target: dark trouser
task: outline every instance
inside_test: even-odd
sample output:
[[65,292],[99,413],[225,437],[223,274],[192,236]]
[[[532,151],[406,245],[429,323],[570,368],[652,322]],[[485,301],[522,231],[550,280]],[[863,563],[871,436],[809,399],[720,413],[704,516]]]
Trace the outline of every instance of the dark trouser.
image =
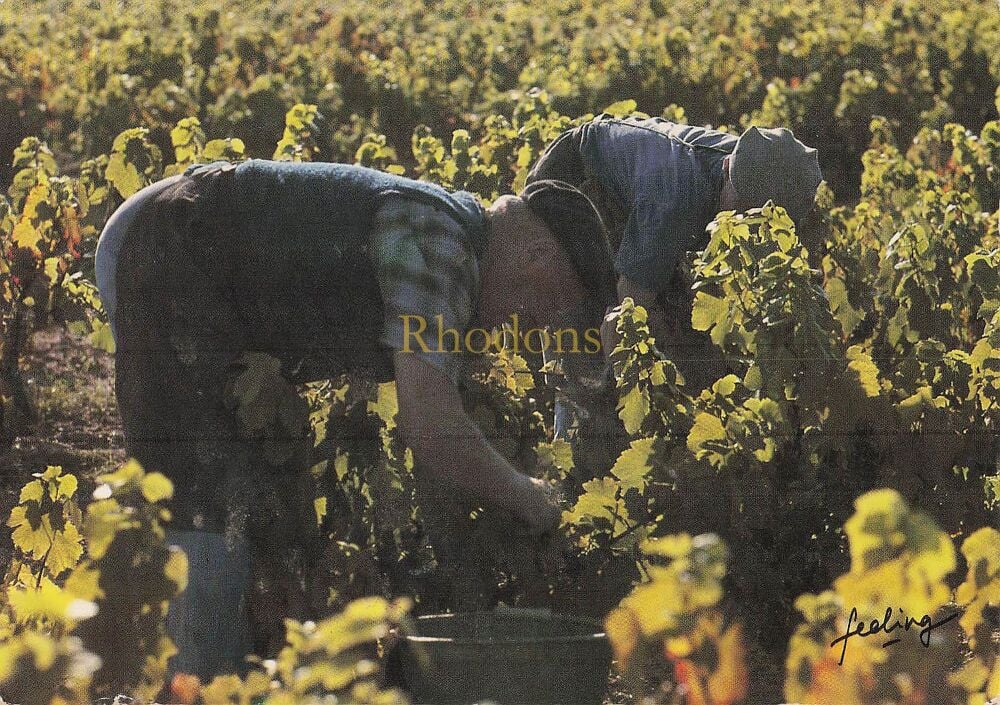
[[[245,369],[243,356],[248,350],[282,356],[282,344],[272,322],[283,317],[274,311],[260,313],[248,303],[254,291],[242,291],[240,262],[232,253],[235,241],[230,191],[232,167],[182,179],[152,199],[137,214],[125,236],[117,266],[117,310],[116,390],[128,452],[148,469],[161,471],[173,481],[176,492],[171,506],[175,528],[205,528],[220,532],[228,520],[239,522],[262,479],[270,477],[289,485],[288,476],[307,465],[310,446],[305,404],[292,408],[293,423],[285,416],[280,439],[258,428],[251,433],[239,423],[231,385]],[[282,365],[281,379],[270,380],[292,393],[291,376]],[[277,459],[268,446],[282,442],[291,448]],[[316,373],[313,378],[334,376],[342,370],[329,369],[328,374]],[[319,322],[302,328],[325,329]]]
[[174,482],[175,496],[172,505],[176,527],[222,529],[231,490],[225,489],[226,481],[241,477],[256,461],[239,440],[234,418],[223,402],[224,388],[233,363],[247,347],[248,334],[220,282],[203,270],[202,263],[192,256],[190,232],[206,193],[202,193],[195,179],[186,178],[157,196],[136,215],[122,245],[116,277],[118,293],[117,311],[116,393],[123,423],[127,452],[150,470],[162,471]]
[[[251,438],[241,426],[228,389],[244,369],[239,360],[248,350],[269,351],[260,333],[263,325],[244,310],[234,286],[233,258],[222,254],[232,234],[229,188],[231,169],[224,168],[202,176],[182,178],[142,206],[126,232],[116,271],[116,391],[128,453],[150,471],[162,472],[175,484],[169,540],[185,549],[190,559],[188,592],[173,603],[167,629],[182,650],[173,666],[204,676],[236,666],[249,644],[243,615],[250,573],[248,540],[256,555],[281,557],[254,562],[254,585],[272,585],[282,604],[264,610],[274,614],[256,617],[258,649],[269,650],[280,635],[282,616],[302,616],[280,585],[289,583],[287,563],[301,559],[305,542],[316,529],[309,492],[308,461],[311,448],[307,411],[301,413],[300,431],[276,439],[260,433]],[[299,448],[276,461],[268,446],[277,442]],[[293,392],[290,380],[278,379]]]

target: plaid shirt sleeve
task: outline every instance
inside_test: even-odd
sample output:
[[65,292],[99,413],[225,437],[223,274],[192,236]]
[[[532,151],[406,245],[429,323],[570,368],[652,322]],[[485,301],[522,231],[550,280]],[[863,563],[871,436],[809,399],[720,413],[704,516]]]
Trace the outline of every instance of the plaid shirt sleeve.
[[382,342],[395,349],[417,354],[434,367],[445,372],[453,382],[457,382],[462,368],[464,356],[460,343],[472,318],[479,291],[478,263],[471,242],[463,229],[453,218],[432,206],[390,194],[384,198],[374,218],[371,251],[382,296],[385,315]]

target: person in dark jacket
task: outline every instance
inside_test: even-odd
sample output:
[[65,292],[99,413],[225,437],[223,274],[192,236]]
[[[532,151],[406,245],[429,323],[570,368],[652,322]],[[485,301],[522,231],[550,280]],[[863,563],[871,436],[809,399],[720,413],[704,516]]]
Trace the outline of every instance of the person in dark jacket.
[[[679,124],[659,118],[616,118],[601,116],[562,133],[544,152],[528,174],[527,183],[554,178],[577,186],[592,199],[606,223],[615,257],[618,300],[629,296],[649,310],[650,327],[658,345],[677,365],[690,392],[695,393],[726,373],[721,357],[706,335],[690,329],[691,284],[686,255],[707,245],[706,227],[719,211],[755,208],[770,200],[784,207],[798,225],[811,208],[821,176],[816,150],[803,145],[789,129],[750,127],[738,137],[721,131]],[[561,436],[567,432],[566,406],[561,404],[556,424]],[[606,334],[614,322],[614,313],[605,325],[605,347],[607,351],[615,336]]]
[[[232,392],[246,381],[247,367],[266,359],[291,384],[357,373],[372,381],[396,380],[400,428],[420,470],[445,491],[507,510],[535,535],[553,530],[561,515],[542,482],[520,473],[490,445],[464,411],[457,386],[466,356],[450,347],[475,325],[489,331],[516,312],[524,329],[564,319],[599,321],[614,297],[613,266],[603,224],[590,200],[573,186],[554,180],[538,180],[517,196],[503,196],[487,209],[471,194],[352,165],[251,160],[237,164],[222,162],[193,166],[130,197],[105,225],[97,250],[95,275],[116,339],[116,390],[128,452],[148,469],[164,472],[175,484],[169,539],[189,552],[190,574],[188,592],[172,606],[169,630],[181,646],[174,668],[204,677],[238,666],[246,651],[245,626],[235,618],[248,579],[246,550],[222,539],[227,520],[246,483],[261,466],[301,470],[269,444],[296,440],[294,403],[282,408],[271,426],[254,424]],[[436,327],[457,331],[445,349],[437,345]],[[428,325],[421,345],[414,333],[422,322]]]

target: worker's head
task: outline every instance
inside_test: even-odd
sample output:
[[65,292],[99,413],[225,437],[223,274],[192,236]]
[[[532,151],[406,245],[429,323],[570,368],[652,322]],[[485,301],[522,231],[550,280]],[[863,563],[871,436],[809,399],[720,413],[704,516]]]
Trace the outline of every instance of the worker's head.
[[483,325],[496,326],[508,321],[511,314],[517,313],[524,323],[536,326],[549,325],[564,319],[567,312],[576,311],[591,320],[599,320],[615,296],[615,279],[611,254],[604,226],[593,204],[583,193],[567,183],[553,180],[542,180],[531,183],[517,196],[502,196],[488,210],[491,227],[489,243],[481,266],[482,284],[478,315]]
[[764,128],[750,127],[740,137],[732,154],[727,158],[726,177],[720,197],[720,208],[727,210],[732,209],[740,211],[761,206],[769,200],[784,207],[794,221],[799,223],[811,209],[817,188],[822,178],[816,149],[810,148],[795,138],[792,132],[785,128]]

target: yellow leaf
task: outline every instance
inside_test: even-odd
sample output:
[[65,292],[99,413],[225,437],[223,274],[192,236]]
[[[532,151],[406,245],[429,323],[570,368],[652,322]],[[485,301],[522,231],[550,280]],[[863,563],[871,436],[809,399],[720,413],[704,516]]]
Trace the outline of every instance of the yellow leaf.
[[650,383],[655,386],[659,386],[665,384],[667,380],[667,377],[665,372],[666,364],[666,360],[659,360],[653,364],[652,368],[650,371]]
[[327,513],[327,497],[325,496],[315,497],[313,503],[316,516],[317,526],[321,526],[323,520]]
[[723,299],[708,294],[700,290],[696,293],[692,308],[692,326],[695,330],[706,331],[720,321],[728,313],[728,303]]
[[51,515],[45,514],[38,518],[37,524],[33,525],[28,513],[28,508],[24,506],[17,506],[12,509],[7,525],[14,529],[11,536],[14,545],[25,554],[36,560],[45,560],[45,566],[51,575],[57,576],[63,571],[76,565],[82,553],[82,537],[76,526],[68,521],[63,524],[62,530],[57,531],[53,528]]
[[395,418],[398,412],[398,402],[396,391],[395,382],[387,382],[379,384],[377,395],[377,401],[368,403],[368,411],[375,414],[381,419],[387,430],[392,430],[396,425]]
[[171,498],[173,495],[173,485],[169,479],[161,473],[154,472],[145,475],[141,481],[141,489],[144,497],[149,503],[154,503]]
[[971,648],[976,649],[976,630],[982,622],[984,609],[992,605],[1000,605],[1000,532],[991,527],[983,527],[966,538],[961,547],[961,552],[965,557],[968,568],[965,581],[956,589],[956,602],[966,609],[960,620],[960,624],[969,639]]
[[649,570],[654,577],[651,582],[640,584],[623,601],[622,605],[632,611],[643,635],[651,637],[676,629],[680,613],[678,596],[673,589],[675,581],[671,579],[656,579],[668,574],[665,569],[654,566]]
[[972,693],[976,693],[981,692],[989,675],[989,670],[986,665],[980,657],[975,657],[953,672],[948,674],[948,680],[949,684],[961,688],[967,692]]
[[616,523],[613,529],[617,532],[618,525],[623,525],[623,520],[627,520],[628,514],[623,502],[617,497],[621,486],[611,478],[606,477],[583,482],[583,492],[572,509],[564,512],[562,516],[564,522],[568,524],[576,524],[599,519],[607,520]]
[[[30,501],[41,502],[44,493],[44,489],[40,480],[35,480],[25,484],[21,491],[19,498],[19,503],[23,504]],[[7,526],[12,526],[9,522]]]
[[855,605],[860,609],[867,605],[884,605],[888,601],[912,615],[932,614],[949,600],[951,594],[943,579],[955,568],[955,551],[949,536],[938,528],[931,518],[920,512],[911,510],[896,490],[882,489],[868,492],[855,501],[856,512],[845,522],[844,531],[848,538],[851,558],[851,570],[835,581],[834,587],[847,604]]
[[170,554],[164,564],[163,572],[165,576],[177,586],[178,593],[182,592],[186,589],[188,581],[188,560],[186,555],[181,549],[172,546],[170,549]]
[[240,696],[243,690],[243,682],[237,675],[229,674],[217,676],[207,685],[200,689],[201,698],[206,705],[229,705],[243,702]]
[[336,475],[339,480],[343,480],[346,476],[349,469],[349,458],[347,453],[338,452],[335,459],[334,466]]
[[90,601],[94,601],[104,598],[104,593],[100,586],[100,571],[94,568],[88,561],[77,566],[70,574],[65,583],[65,590],[76,598]]
[[88,553],[92,559],[98,560],[104,556],[113,541],[122,522],[124,515],[118,502],[112,498],[95,500],[87,508],[87,516],[85,524]]
[[538,458],[540,463],[544,466],[551,466],[558,470],[562,476],[574,468],[574,464],[572,451],[572,447],[565,439],[555,439],[550,443],[546,442],[542,442],[537,445],[535,449],[535,453]]
[[650,405],[648,394],[645,390],[635,386],[622,397],[619,403],[618,413],[625,426],[626,431],[630,434],[634,434],[638,431],[649,412]]
[[879,380],[879,370],[870,356],[858,344],[848,348],[847,357],[850,361],[847,367],[856,374],[861,387],[868,397],[877,397],[881,391]]
[[12,232],[12,241],[15,246],[27,248],[40,257],[41,253],[37,244],[43,237],[43,233],[38,228],[38,206],[49,199],[50,190],[47,177],[42,176],[41,180],[32,187],[26,199],[19,219]]
[[[77,526],[70,522],[65,522],[62,531],[53,532],[51,547],[45,560],[46,570],[54,577],[59,575],[63,572],[76,566],[83,553],[83,538]],[[45,516],[43,523],[50,520]]]
[[705,412],[699,412],[696,416],[687,439],[687,447],[692,453],[699,454],[705,442],[716,440],[724,440],[726,436],[725,429],[720,419],[712,414]]
[[76,477],[72,474],[60,474],[52,486],[50,493],[53,500],[64,500],[72,498],[75,494],[78,487],[78,482]]
[[637,108],[637,102],[633,99],[626,99],[624,100],[618,101],[606,107],[602,112],[615,117],[622,117],[627,116],[635,112]]
[[95,318],[91,323],[92,330],[88,337],[89,341],[94,348],[110,353],[115,353],[115,344],[113,335],[110,324],[104,321]]
[[620,455],[611,471],[614,476],[619,480],[623,491],[633,488],[637,489],[641,492],[645,491],[649,473],[651,472],[650,458],[653,452],[653,446],[654,438],[644,438],[633,441],[627,449]]
[[134,165],[127,161],[124,151],[111,154],[105,173],[106,179],[115,186],[123,198],[128,198],[143,188],[144,184],[143,178]]
[[530,145],[524,144],[518,149],[517,156],[517,166],[522,168],[527,167],[532,163],[533,151]]
[[640,631],[639,625],[634,615],[630,610],[623,608],[616,608],[605,618],[605,629],[613,650],[615,659],[622,667],[626,665],[629,658],[638,646]]
[[729,705],[743,701],[746,696],[748,687],[748,672],[746,664],[746,653],[743,641],[742,630],[740,624],[734,624],[722,634],[717,643],[718,665],[708,680],[708,689],[713,705]]
[[12,242],[17,247],[22,247],[31,250],[37,255],[41,255],[41,251],[38,247],[38,242],[42,239],[42,235],[32,224],[29,220],[23,219],[15,225],[12,235]]
[[680,558],[690,553],[693,546],[693,540],[691,536],[685,533],[668,535],[647,540],[642,545],[642,550],[645,554],[661,556],[675,559]]
[[71,623],[92,616],[97,612],[92,602],[77,599],[67,591],[60,588],[50,580],[42,580],[38,588],[15,589],[8,592],[8,599],[19,621],[41,617],[56,623]]

